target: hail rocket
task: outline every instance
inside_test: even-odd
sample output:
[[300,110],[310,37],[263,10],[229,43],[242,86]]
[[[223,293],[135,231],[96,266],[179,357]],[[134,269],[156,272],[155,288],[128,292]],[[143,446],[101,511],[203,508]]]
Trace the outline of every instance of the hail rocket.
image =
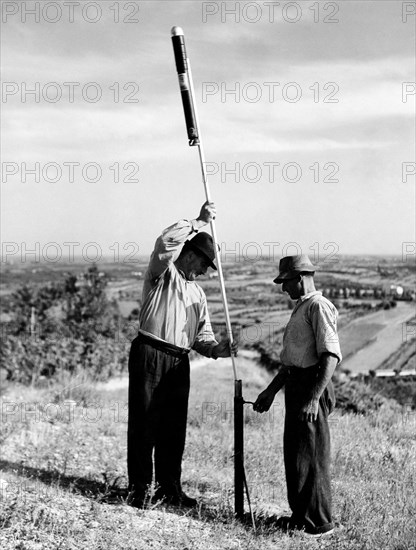
[[199,137],[195,110],[193,101],[191,76],[189,73],[189,61],[187,58],[184,35],[182,27],[174,26],[171,31],[173,47],[181,94],[185,117],[187,132],[188,133],[189,145],[197,145],[199,142]]

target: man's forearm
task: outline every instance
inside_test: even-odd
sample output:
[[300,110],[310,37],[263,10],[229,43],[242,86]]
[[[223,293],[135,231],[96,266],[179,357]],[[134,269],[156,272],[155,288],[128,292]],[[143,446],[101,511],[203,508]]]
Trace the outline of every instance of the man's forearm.
[[318,375],[315,383],[311,390],[311,398],[314,400],[319,400],[330,380],[334,372],[338,362],[338,358],[336,356],[329,353],[323,353],[320,359],[320,366]]
[[207,225],[207,222],[199,218],[197,218],[190,221],[193,230],[198,230]]
[[218,344],[216,340],[205,341],[203,340],[195,340],[194,344],[192,345],[192,349],[201,355],[209,358],[218,359],[214,352],[214,349]]
[[285,384],[289,373],[289,367],[282,365],[274,379],[271,382],[268,387],[269,390],[274,392],[276,395]]

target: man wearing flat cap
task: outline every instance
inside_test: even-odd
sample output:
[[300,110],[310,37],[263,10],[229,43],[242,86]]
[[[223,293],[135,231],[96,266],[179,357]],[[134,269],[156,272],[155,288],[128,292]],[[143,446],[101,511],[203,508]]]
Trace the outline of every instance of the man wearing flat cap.
[[337,365],[342,359],[336,327],[338,313],[334,305],[315,289],[314,276],[316,269],[307,255],[287,256],[280,260],[278,277],[273,282],[282,285],[282,290],[288,293],[290,298],[297,301],[284,333],[281,360],[282,366],[270,384],[258,397],[253,408],[260,413],[268,410],[280,388],[285,387],[284,457],[288,500],[293,516],[279,518],[276,525],[285,530],[303,530],[311,536],[320,536],[332,533],[334,528],[331,507],[330,466],[330,440],[328,417],[336,404],[331,378]]
[[181,465],[185,442],[190,377],[188,352],[192,349],[205,356],[215,358],[229,356],[237,351],[237,346],[226,339],[217,343],[211,328],[205,293],[195,281],[198,276],[206,273],[209,267],[215,270],[215,252],[212,237],[207,233],[198,231],[214,219],[216,211],[214,203],[207,202],[201,207],[199,217],[190,221],[182,220],[164,230],[156,242],[145,277],[143,291],[139,333],[132,343],[129,360],[128,463],[130,502],[133,506],[142,507],[153,476],[153,453],[154,449],[155,477],[158,487],[155,498],[180,506],[195,506],[198,502],[184,493],[181,484]]

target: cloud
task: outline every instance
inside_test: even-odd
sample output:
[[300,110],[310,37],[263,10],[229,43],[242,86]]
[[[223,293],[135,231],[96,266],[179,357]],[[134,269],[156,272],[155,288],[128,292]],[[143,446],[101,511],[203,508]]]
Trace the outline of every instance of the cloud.
[[[324,10],[324,3],[301,3],[302,19],[293,24],[283,20],[280,2],[273,24],[263,17],[258,23],[223,21],[216,15],[203,24],[201,2],[173,2],[140,2],[139,24],[115,24],[110,1],[102,4],[108,12],[96,25],[77,20],[74,24],[21,24],[16,17],[3,27],[3,82],[15,82],[19,90],[2,103],[3,160],[17,162],[98,162],[107,166],[115,162],[137,161],[140,165],[140,185],[134,187],[134,202],[122,186],[112,185],[110,172],[100,186],[100,213],[96,211],[97,191],[93,186],[71,186],[62,181],[57,186],[6,186],[4,210],[11,240],[28,232],[46,237],[50,231],[63,236],[62,218],[69,228],[73,215],[78,214],[77,239],[94,227],[94,238],[121,232],[130,240],[139,225],[146,240],[162,217],[161,197],[180,215],[201,196],[192,183],[200,178],[196,151],[189,152],[169,30],[176,23],[184,28],[194,76],[200,120],[208,160],[246,162],[297,160],[311,180],[310,165],[316,161],[338,161],[343,172],[339,184],[330,188],[316,185],[312,192],[309,179],[283,190],[269,185],[250,188],[218,184],[215,190],[223,204],[233,208],[237,195],[242,211],[253,217],[248,224],[235,219],[225,225],[224,237],[244,231],[265,236],[275,230],[275,215],[283,217],[288,207],[298,202],[308,225],[316,223],[313,213],[324,207],[329,218],[319,222],[319,234],[326,234],[330,225],[338,238],[362,246],[360,235],[372,220],[380,245],[392,248],[391,226],[399,227],[404,239],[413,222],[408,187],[401,189],[403,200],[392,209],[390,196],[397,191],[402,160],[413,158],[414,132],[413,100],[402,102],[402,83],[414,81],[413,26],[401,21],[401,2],[348,2],[339,3],[338,24],[324,24],[321,11],[316,23],[312,4]],[[63,98],[55,104],[28,96],[26,104],[21,102],[21,83],[30,87],[38,82],[42,90],[50,81],[62,86]],[[95,81],[102,89],[102,98],[94,104],[81,95],[84,85]],[[138,103],[125,103],[127,82],[139,83]],[[348,220],[356,214],[357,190],[361,200],[356,235],[348,229]],[[79,82],[74,103],[69,102],[64,82]],[[217,86],[217,93],[202,100],[203,85],[210,82]],[[240,84],[238,98],[220,92]],[[258,88],[262,94],[258,101],[250,101]],[[120,100],[113,98],[117,81]],[[300,101],[290,101],[300,89]],[[386,211],[391,222],[385,225]],[[303,232],[294,225],[290,230]],[[310,238],[306,229],[302,238]],[[141,205],[138,222],[137,204]]]

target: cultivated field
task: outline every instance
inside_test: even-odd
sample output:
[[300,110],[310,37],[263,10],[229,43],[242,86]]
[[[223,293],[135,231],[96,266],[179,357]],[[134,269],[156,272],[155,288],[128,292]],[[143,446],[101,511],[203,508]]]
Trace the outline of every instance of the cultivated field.
[[[405,343],[407,335],[405,328],[407,322],[415,316],[415,307],[414,302],[399,302],[396,308],[373,313],[352,322],[340,331],[340,336],[344,357],[343,367],[348,369],[352,372],[363,372],[371,370],[375,370]],[[413,361],[409,362],[409,367],[416,368],[415,355]]]

